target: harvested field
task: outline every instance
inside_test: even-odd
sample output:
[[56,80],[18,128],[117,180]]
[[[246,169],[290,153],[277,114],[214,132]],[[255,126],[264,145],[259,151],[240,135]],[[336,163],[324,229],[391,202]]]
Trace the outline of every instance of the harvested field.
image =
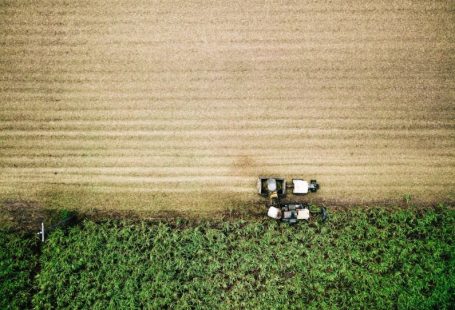
[[257,175],[315,178],[322,184],[321,192],[307,199],[339,204],[402,200],[404,195],[411,195],[416,203],[455,202],[455,92],[454,88],[455,6],[449,1],[227,1],[130,1],[43,1],[38,5],[32,1],[0,1],[0,200],[31,200],[55,207],[102,208],[205,213],[235,208],[244,202],[256,200],[255,183]]

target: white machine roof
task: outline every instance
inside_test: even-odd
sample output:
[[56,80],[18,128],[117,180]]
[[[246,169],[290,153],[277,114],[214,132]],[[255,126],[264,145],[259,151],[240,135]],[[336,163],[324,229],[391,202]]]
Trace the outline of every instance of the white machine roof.
[[270,192],[276,191],[277,189],[277,187],[276,180],[272,178],[271,178],[267,180],[267,187]]
[[307,194],[308,192],[309,185],[307,181],[302,180],[298,179],[294,179],[293,182],[294,187],[293,189],[293,193],[296,194]]
[[272,218],[276,219],[280,219],[281,217],[281,210],[277,208],[272,206],[272,207],[269,208],[267,215]]
[[309,209],[301,209],[297,211],[297,219],[300,220],[308,220],[310,218],[310,214]]

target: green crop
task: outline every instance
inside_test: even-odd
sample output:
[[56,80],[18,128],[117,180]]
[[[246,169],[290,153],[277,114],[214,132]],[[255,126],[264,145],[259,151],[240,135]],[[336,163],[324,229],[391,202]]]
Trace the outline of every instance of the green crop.
[[455,214],[450,210],[428,211],[424,212],[405,210],[391,212],[374,209],[366,211],[358,210],[334,213],[327,224],[313,223],[291,227],[271,221],[210,223],[201,223],[195,226],[184,222],[176,224],[133,224],[114,222],[99,224],[88,221],[66,232],[58,231],[52,234],[43,249],[41,260],[42,269],[37,279],[38,291],[32,302],[36,308],[64,307],[105,309],[138,308],[257,308],[283,309],[288,308],[338,308],[411,309],[448,308],[454,304],[455,262],[454,258]]
[[37,264],[38,257],[35,253],[36,244],[36,240],[23,234],[19,234],[12,232],[0,230],[0,309],[23,309],[29,307],[31,303],[32,291],[32,278],[33,272]]
[[42,246],[38,266],[34,240],[28,237],[5,232],[1,232],[0,277],[0,308],[24,309],[32,306],[37,309],[60,308],[89,309],[159,308],[238,309],[338,308],[351,309],[361,308],[384,309],[449,309],[455,302],[455,211],[447,208],[432,209],[425,211],[414,209],[387,211],[378,208],[366,210],[357,209],[332,213],[329,222],[324,224],[316,222],[304,223],[292,227],[272,221],[191,222],[183,220],[165,223],[138,223],[111,221],[100,223],[88,221],[64,231],[60,230],[53,232]]

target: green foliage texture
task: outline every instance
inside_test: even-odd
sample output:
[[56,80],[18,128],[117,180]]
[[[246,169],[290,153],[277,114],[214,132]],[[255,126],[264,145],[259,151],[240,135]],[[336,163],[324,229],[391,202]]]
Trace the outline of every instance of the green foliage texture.
[[87,221],[66,231],[55,231],[43,246],[40,261],[41,269],[35,280],[36,291],[32,300],[34,308],[117,309],[133,308],[216,309],[291,309],[295,308],[390,309],[450,309],[455,303],[455,211],[445,208],[424,211],[406,210],[387,211],[380,209],[340,211],[334,212],[326,224],[315,222],[290,226],[272,221],[201,222],[197,224],[182,221],[175,223],[132,223],[111,221],[97,224]]
[[38,257],[35,252],[36,246],[36,240],[25,235],[9,231],[0,230],[0,309],[22,309],[30,307],[33,286],[32,281],[33,271],[37,264]]

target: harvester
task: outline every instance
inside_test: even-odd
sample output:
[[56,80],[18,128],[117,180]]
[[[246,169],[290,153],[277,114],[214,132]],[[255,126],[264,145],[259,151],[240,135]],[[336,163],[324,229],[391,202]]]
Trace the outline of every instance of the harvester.
[[292,189],[292,195],[304,195],[312,192],[316,192],[320,187],[316,180],[310,180],[310,182],[300,179],[292,179],[291,183],[287,184],[285,178],[273,177],[259,177],[257,181],[257,190],[260,195],[268,198],[266,205],[268,209],[267,215],[272,218],[291,224],[295,224],[300,220],[309,220],[312,214],[320,214],[323,222],[327,219],[327,212],[325,208],[310,207],[310,205],[306,203],[296,202],[286,202],[284,199],[286,196],[287,189]]

